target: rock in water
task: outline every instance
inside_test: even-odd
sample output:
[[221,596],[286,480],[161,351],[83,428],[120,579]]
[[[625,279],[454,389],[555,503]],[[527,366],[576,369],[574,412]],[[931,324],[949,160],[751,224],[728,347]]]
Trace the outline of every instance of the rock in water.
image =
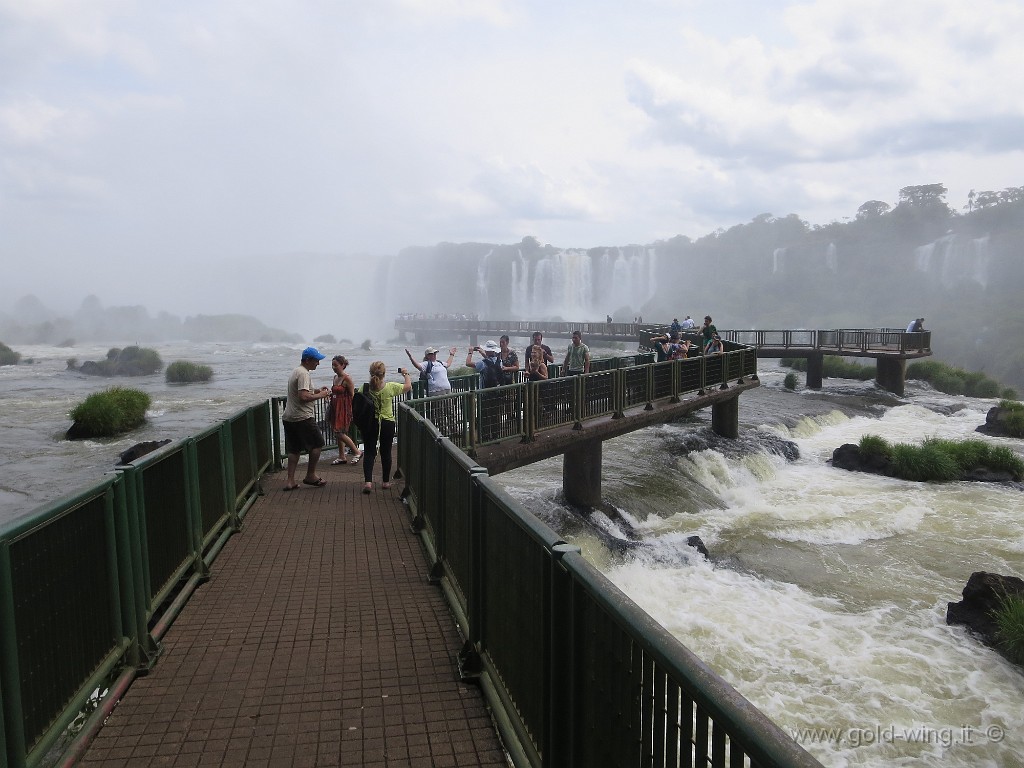
[[1007,596],[1024,596],[1024,580],[1018,577],[982,572],[973,572],[962,593],[964,599],[958,603],[948,602],[946,621],[951,625],[964,625],[980,636],[985,643],[995,648],[999,649],[998,627],[993,614],[999,609],[1002,599]]
[[170,438],[158,441],[148,441],[139,443],[121,453],[118,460],[117,465],[122,465],[127,464],[171,442]]

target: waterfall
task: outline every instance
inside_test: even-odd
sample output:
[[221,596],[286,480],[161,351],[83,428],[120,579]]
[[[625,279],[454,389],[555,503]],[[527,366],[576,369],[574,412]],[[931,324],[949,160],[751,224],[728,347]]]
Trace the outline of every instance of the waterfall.
[[785,271],[784,266],[785,265],[784,258],[786,251],[786,247],[779,247],[774,249],[773,254],[773,259],[772,274],[784,274]]
[[483,256],[477,266],[476,289],[477,307],[482,308],[489,307],[489,290],[488,286],[489,280],[489,261],[493,251],[493,247]]
[[826,250],[825,259],[826,266],[831,272],[835,273],[837,272],[838,264],[837,250],[834,243],[830,242]]

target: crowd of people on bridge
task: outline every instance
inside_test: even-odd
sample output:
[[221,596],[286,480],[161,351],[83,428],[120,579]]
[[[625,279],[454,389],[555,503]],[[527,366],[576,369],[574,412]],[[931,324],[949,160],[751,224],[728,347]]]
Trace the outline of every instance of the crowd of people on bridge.
[[[396,368],[402,382],[386,381],[387,367],[383,361],[374,361],[369,368],[369,382],[358,389],[348,371],[349,361],[341,354],[331,359],[334,378],[331,386],[314,387],[311,374],[327,356],[311,345],[302,351],[299,365],[289,375],[285,408],[282,415],[287,461],[287,477],[284,491],[295,491],[301,484],[322,488],[328,482],[316,473],[325,440],[316,418],[315,401],[328,399],[326,426],[337,435],[339,454],[331,463],[335,465],[362,463],[364,479],[363,493],[374,491],[373,473],[378,455],[381,463],[381,489],[390,489],[392,476],[392,451],[396,430],[393,398],[412,390],[412,374],[408,368]],[[555,363],[554,351],[543,341],[543,331],[535,330],[521,360],[507,335],[468,348],[464,364],[478,375],[480,391],[515,383],[521,370],[527,381],[544,381],[551,377],[549,366]],[[430,398],[452,393],[449,371],[459,350],[452,346],[443,360],[437,347],[428,346],[419,360],[408,347],[405,352]],[[650,339],[661,359],[680,359],[696,353],[698,344],[683,335],[694,332],[694,322],[688,315],[682,323],[674,318],[671,333]],[[561,376],[580,376],[591,372],[591,352],[580,330],[574,330],[561,363]],[[702,341],[700,348],[706,355],[722,351],[722,342],[708,315],[700,331]],[[473,314],[406,314],[402,319],[477,319]],[[300,457],[304,452],[309,458],[301,481],[297,476]],[[353,439],[351,427],[355,423],[363,440],[362,451]],[[494,436],[483,434],[484,441]]]

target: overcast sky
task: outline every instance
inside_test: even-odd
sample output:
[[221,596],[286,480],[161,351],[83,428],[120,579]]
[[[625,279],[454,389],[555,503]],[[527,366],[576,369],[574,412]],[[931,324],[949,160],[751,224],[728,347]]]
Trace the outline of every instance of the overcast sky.
[[[815,225],[854,216],[858,205],[873,198],[894,204],[903,186],[944,182],[954,209],[964,205],[968,191],[1024,185],[1024,4],[1017,0],[877,0],[794,2],[763,0],[370,0],[174,0],[0,0],[0,260],[4,277],[0,306],[29,291],[45,298],[95,293],[107,304],[126,303],[132,283],[103,284],[127,260],[143,271],[202,279],[202,265],[284,254],[394,253],[405,246],[451,241],[515,242],[528,234],[563,248],[646,243],[680,234],[696,237],[766,214],[795,214]],[[142,303],[173,312],[196,311],[163,294],[164,304],[141,291]]]

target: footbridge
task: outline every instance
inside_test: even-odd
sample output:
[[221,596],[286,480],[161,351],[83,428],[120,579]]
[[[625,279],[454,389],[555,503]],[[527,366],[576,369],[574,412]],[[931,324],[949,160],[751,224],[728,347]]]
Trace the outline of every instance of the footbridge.
[[[904,394],[907,360],[931,356],[931,331],[908,332],[898,328],[790,330],[718,330],[724,340],[751,347],[759,358],[801,358],[807,360],[806,387],[822,388],[824,356],[843,356],[876,359],[876,380],[880,386],[898,395]],[[546,338],[568,338],[578,329],[587,341],[636,343],[639,352],[654,352],[650,338],[669,333],[670,325],[647,323],[592,323],[531,321],[471,320],[436,318],[419,318],[404,316],[395,320],[395,327],[402,335],[411,334],[420,345],[443,338],[468,337],[471,344],[478,344],[480,339],[506,335],[527,338],[536,330],[542,331]]]

